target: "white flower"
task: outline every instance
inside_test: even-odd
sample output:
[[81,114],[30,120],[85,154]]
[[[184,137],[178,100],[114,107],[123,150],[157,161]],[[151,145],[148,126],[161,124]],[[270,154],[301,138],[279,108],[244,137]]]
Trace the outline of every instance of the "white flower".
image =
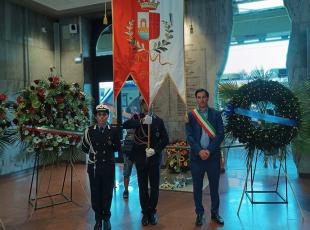
[[29,134],[29,130],[26,129],[24,132],[24,135],[28,135]]
[[49,133],[48,133],[46,137],[48,140],[52,139],[53,137],[53,135]]
[[29,147],[25,150],[30,153],[35,151],[34,150],[32,147],[31,147]]
[[63,139],[59,136],[57,136],[56,140],[58,141],[56,142],[60,142],[58,143],[62,142]]
[[36,136],[33,140],[34,143],[37,144],[41,142],[41,139],[37,137]]

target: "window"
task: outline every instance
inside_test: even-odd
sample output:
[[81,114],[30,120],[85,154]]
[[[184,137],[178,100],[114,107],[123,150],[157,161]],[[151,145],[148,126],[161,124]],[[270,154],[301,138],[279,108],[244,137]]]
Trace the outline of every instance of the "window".
[[249,1],[240,0],[238,1],[236,0],[235,2],[237,5],[238,9],[238,13],[249,13],[255,11],[259,11],[271,9],[280,8],[284,7],[283,0],[267,0]]
[[96,56],[99,56],[112,55],[112,24],[108,26],[101,32],[101,33],[97,41],[96,48]]
[[[134,81],[130,80],[132,81],[126,81],[126,82],[122,89],[122,114],[123,122],[131,117],[131,115],[135,112],[139,112],[139,91]],[[115,120],[117,116],[116,111],[117,113],[116,104],[114,103],[113,96],[113,82],[100,82],[99,85],[99,102],[104,104],[108,106],[109,107],[111,112],[109,118],[108,122],[111,123],[114,118]]]
[[228,58],[227,62],[225,67],[224,74],[228,74],[239,73],[243,71],[250,72],[255,69],[262,69],[266,70],[275,69],[281,69],[286,68],[286,59],[289,41],[290,40],[281,40],[283,41],[268,42],[251,44],[235,45],[230,47]]

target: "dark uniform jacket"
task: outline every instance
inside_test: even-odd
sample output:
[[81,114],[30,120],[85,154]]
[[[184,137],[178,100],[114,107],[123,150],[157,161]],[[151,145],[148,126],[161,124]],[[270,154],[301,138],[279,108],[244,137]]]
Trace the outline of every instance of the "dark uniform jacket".
[[98,125],[94,125],[86,128],[83,139],[82,144],[82,149],[84,152],[89,154],[88,168],[88,172],[90,170],[94,170],[95,166],[95,172],[100,174],[100,172],[105,163],[114,163],[115,161],[114,156],[114,152],[120,151],[120,140],[118,132],[116,128],[114,128],[107,124],[103,132],[104,133],[100,132]]
[[[147,144],[148,138],[147,139],[148,129],[148,125],[142,124],[140,118],[144,118],[144,114],[140,114],[140,117],[135,116],[131,119],[123,123],[123,128],[128,129],[135,129],[135,136],[134,143],[131,154],[129,154],[129,158],[137,163],[141,162],[145,162],[146,156],[145,149],[147,148]],[[151,157],[151,158],[160,160],[160,155],[162,151],[169,142],[169,139],[163,120],[156,115],[152,114],[151,134],[150,143],[150,148],[153,148],[155,150],[156,154]]]

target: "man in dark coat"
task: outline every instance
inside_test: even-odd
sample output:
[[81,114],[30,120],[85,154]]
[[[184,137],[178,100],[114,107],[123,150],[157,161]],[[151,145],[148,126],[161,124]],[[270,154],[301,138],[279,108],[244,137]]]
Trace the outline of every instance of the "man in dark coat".
[[93,230],[102,230],[102,220],[103,222],[103,229],[111,229],[110,218],[111,214],[110,210],[111,206],[115,176],[115,164],[114,153],[120,149],[120,140],[119,135],[116,129],[111,127],[107,122],[109,115],[109,109],[105,105],[101,104],[97,106],[94,114],[97,122],[95,125],[88,127],[85,131],[82,143],[82,149],[85,153],[89,154],[88,167],[87,171],[89,175],[91,194],[91,199],[92,207],[95,213],[95,217],[96,223]]
[[186,125],[187,140],[190,146],[190,165],[193,181],[194,198],[197,216],[196,219],[196,225],[200,227],[203,223],[203,219],[204,209],[202,203],[202,195],[203,179],[206,171],[208,176],[211,200],[211,219],[217,223],[223,225],[224,221],[219,214],[219,194],[220,164],[221,155],[220,146],[224,138],[224,131],[222,118],[220,113],[212,108],[208,107],[209,93],[204,89],[198,89],[195,93],[196,101],[197,99],[198,108],[188,113],[188,122]]
[[[122,126],[127,129],[135,129],[134,143],[130,157],[136,164],[138,180],[140,204],[143,214],[142,221],[142,225],[145,226],[149,224],[156,225],[158,220],[156,210],[159,194],[160,171],[161,153],[162,151],[169,142],[168,135],[163,120],[154,114],[146,114],[148,111],[148,107],[142,98],[140,98],[141,114],[133,116],[133,118],[127,121]],[[148,128],[150,128],[150,145],[148,149]],[[150,191],[149,193],[148,184],[150,185]]]

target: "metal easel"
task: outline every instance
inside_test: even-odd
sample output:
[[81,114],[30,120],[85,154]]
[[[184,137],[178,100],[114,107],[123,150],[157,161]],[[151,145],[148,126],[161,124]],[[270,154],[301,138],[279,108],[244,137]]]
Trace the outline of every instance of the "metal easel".
[[[73,170],[72,157],[73,151],[73,147],[71,147],[70,152],[70,161],[67,161],[64,175],[62,183],[62,187],[60,192],[55,193],[42,196],[39,196],[39,191],[40,183],[39,185],[40,167],[40,153],[37,152],[35,158],[30,188],[28,199],[28,203],[32,206],[33,206],[34,210],[45,208],[70,202],[72,202],[72,192]],[[64,191],[64,187],[66,182],[68,171],[70,171],[69,183],[70,187],[69,188],[70,190],[69,195],[66,195]],[[48,198],[52,200],[50,204],[40,206],[37,201]],[[53,202],[52,198],[57,196],[61,196],[63,199],[63,201],[55,202]]]
[[[243,190],[238,209],[237,214],[239,217],[239,214],[241,206],[244,196],[245,193],[252,205],[255,204],[288,204],[288,185],[287,187],[288,183],[290,187],[292,192],[293,192],[293,196],[299,208],[300,212],[302,216],[302,221],[304,221],[304,217],[302,209],[300,204],[297,198],[294,190],[287,174],[287,165],[286,160],[287,158],[286,153],[282,153],[284,157],[280,160],[280,164],[278,172],[277,180],[275,189],[273,190],[260,191],[254,190],[254,182],[257,163],[259,153],[257,149],[255,153],[249,155],[253,155],[247,159],[247,170],[246,177]],[[254,194],[256,194],[257,193],[272,193],[277,195],[280,199],[280,201],[258,201],[254,199]],[[278,190],[280,177],[281,177],[281,168],[284,175],[285,183],[285,194],[281,195]],[[250,177],[250,190],[248,189],[248,185],[249,175]],[[253,169],[253,164],[254,154],[255,156],[254,168]]]

